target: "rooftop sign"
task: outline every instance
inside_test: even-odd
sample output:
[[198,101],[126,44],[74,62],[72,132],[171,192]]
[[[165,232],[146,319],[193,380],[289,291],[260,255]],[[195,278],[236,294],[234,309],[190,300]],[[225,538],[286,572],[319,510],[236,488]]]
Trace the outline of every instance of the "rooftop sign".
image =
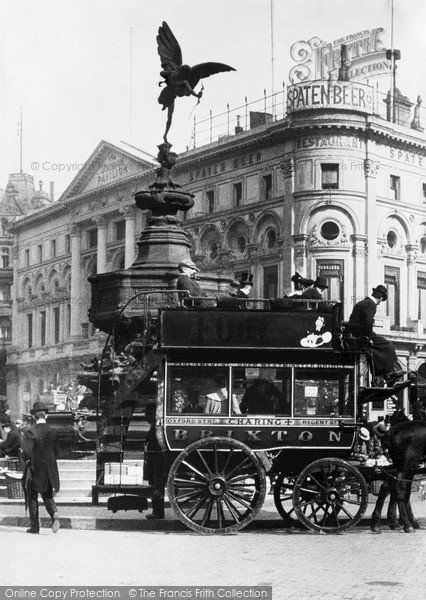
[[297,64],[290,70],[289,77],[291,84],[327,78],[330,72],[337,74],[340,65],[341,45],[345,44],[348,50],[349,72],[349,79],[361,81],[379,75],[390,73],[391,62],[386,59],[386,50],[382,45],[383,28],[366,30],[340,38],[330,43],[325,42],[316,36],[307,41],[299,41],[293,44],[290,50],[291,57]]
[[364,84],[355,82],[319,81],[309,83],[301,83],[287,87],[287,111],[290,113],[304,110],[321,109],[326,109],[348,110],[372,114],[373,110],[373,91],[372,87]]

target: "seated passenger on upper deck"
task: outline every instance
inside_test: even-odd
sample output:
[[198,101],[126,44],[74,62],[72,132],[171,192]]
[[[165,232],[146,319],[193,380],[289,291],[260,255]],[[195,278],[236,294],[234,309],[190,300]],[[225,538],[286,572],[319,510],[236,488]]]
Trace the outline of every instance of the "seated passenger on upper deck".
[[301,299],[315,299],[320,300],[324,297],[322,295],[324,291],[328,287],[326,278],[320,276],[314,281],[312,286],[307,288],[300,296]]
[[[242,300],[247,300],[251,293],[253,285],[253,275],[248,273],[243,273],[240,282],[240,287],[236,297]],[[247,307],[247,302],[241,302],[241,307]]]
[[202,290],[200,286],[195,279],[195,274],[200,271],[191,259],[185,259],[179,263],[178,269],[179,267],[180,274],[177,280],[176,287],[177,290],[186,292],[189,294],[182,294],[180,299],[185,301],[185,298],[191,297],[196,299],[188,306],[201,307],[210,307],[215,306],[214,300],[203,300],[202,298],[207,296],[206,292]]

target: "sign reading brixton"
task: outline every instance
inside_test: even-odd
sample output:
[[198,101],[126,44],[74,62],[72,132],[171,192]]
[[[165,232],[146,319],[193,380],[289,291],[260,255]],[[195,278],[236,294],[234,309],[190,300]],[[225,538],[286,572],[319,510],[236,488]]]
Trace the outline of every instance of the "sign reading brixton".
[[371,86],[355,82],[338,82],[318,81],[305,84],[302,83],[289,86],[287,93],[287,108],[288,112],[295,112],[303,110],[332,108],[340,110],[349,110],[372,114],[373,110],[373,91]]

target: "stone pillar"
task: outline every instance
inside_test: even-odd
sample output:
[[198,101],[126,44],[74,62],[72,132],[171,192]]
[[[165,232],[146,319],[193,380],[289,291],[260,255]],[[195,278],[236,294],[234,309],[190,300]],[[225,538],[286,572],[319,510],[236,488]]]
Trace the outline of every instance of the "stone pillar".
[[[368,254],[367,247],[367,236],[355,234],[350,237],[353,245],[353,256],[354,268],[352,288],[352,298],[349,299],[349,305],[351,311],[354,304],[365,297],[365,282],[366,260]],[[345,314],[345,318],[350,315]]]
[[81,232],[79,226],[73,225],[71,229],[71,301],[70,338],[81,338],[80,313],[80,303],[82,302],[81,293],[82,289],[81,282],[81,255]]
[[295,247],[291,244],[291,240],[295,238],[294,224],[295,220],[294,202],[295,172],[294,159],[288,156],[283,162],[282,167],[284,175],[284,190],[283,213],[283,250],[282,273],[282,286],[278,286],[286,293],[291,292],[291,277],[294,271],[300,269],[299,263],[294,264],[299,260],[300,256],[297,252]]
[[[293,241],[294,245],[294,271],[299,272],[302,276],[307,277],[307,248],[308,234],[301,233],[303,234],[297,234],[292,236]],[[291,279],[292,273],[288,280],[291,290]],[[288,284],[285,288],[286,289],[290,288]]]
[[11,299],[12,301],[12,346],[20,346],[21,337],[20,326],[21,319],[19,317],[19,307],[18,303],[19,291],[19,277],[18,273],[19,261],[19,251],[17,245],[15,244],[12,249],[13,271],[13,278]]
[[93,219],[97,226],[97,273],[106,273],[106,242],[107,226],[105,217],[97,217]]
[[135,210],[133,206],[126,206],[119,210],[124,215],[125,219],[125,269],[129,268],[133,263],[135,259],[136,255],[135,238]]
[[364,278],[364,291],[360,296],[365,296],[368,290],[377,285],[379,268],[377,253],[377,230],[376,207],[376,180],[378,163],[366,157],[364,164],[366,197],[365,214],[365,232],[367,236],[367,245],[368,251],[367,255],[366,270]]
[[416,254],[418,249],[416,245],[406,245],[407,259],[407,277],[408,299],[407,314],[408,312],[408,319],[412,321],[418,319],[418,300],[416,270]]

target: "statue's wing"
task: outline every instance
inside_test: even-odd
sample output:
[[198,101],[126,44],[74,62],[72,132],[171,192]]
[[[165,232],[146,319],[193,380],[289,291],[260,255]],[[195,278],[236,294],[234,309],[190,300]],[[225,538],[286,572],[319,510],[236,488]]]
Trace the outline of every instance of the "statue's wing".
[[158,53],[160,56],[162,69],[166,71],[177,71],[182,65],[182,55],[180,46],[167,23],[164,20],[162,24],[159,28],[157,38]]
[[208,62],[204,63],[201,63],[192,67],[189,75],[188,80],[193,90],[197,84],[198,84],[199,80],[221,72],[231,71],[235,71],[234,68],[225,64],[213,62]]

